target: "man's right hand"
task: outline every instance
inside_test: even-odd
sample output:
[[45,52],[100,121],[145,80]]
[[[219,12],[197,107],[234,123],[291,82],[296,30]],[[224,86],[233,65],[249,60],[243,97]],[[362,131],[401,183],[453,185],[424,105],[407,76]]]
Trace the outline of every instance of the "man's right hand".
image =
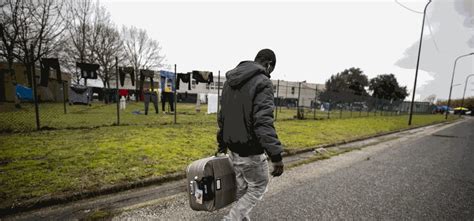
[[273,164],[273,171],[271,173],[272,176],[276,177],[280,176],[283,172],[284,170],[284,166],[283,161],[278,161],[280,162],[275,162],[271,163]]

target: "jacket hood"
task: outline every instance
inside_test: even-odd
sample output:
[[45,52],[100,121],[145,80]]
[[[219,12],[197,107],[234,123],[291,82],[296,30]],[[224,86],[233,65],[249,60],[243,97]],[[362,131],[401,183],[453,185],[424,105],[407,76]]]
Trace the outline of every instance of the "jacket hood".
[[256,75],[261,74],[263,74],[269,77],[266,73],[265,68],[261,65],[253,61],[244,61],[238,64],[237,67],[231,70],[226,73],[226,78],[228,83],[230,87],[234,88],[238,88],[240,87],[251,78]]

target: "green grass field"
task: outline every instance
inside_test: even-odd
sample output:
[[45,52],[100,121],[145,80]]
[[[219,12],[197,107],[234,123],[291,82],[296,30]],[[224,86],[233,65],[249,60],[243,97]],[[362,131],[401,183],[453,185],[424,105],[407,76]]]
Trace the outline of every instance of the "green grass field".
[[[172,116],[165,115],[157,116],[136,116],[147,125],[136,125],[67,130],[54,130],[24,133],[0,134],[0,189],[1,207],[10,206],[28,199],[86,190],[93,190],[106,185],[126,183],[150,177],[156,177],[184,170],[185,166],[194,160],[210,155],[217,149],[215,136],[217,129],[214,115],[199,114],[187,115],[177,122],[186,123],[163,125],[172,120]],[[285,120],[276,122],[277,131],[286,151],[309,148],[319,145],[344,141],[390,131],[407,128],[407,116],[379,116],[373,117],[324,120]],[[414,126],[423,125],[445,121],[442,115],[414,115]]]
[[[78,128],[91,128],[114,125],[117,121],[117,108],[116,104],[105,104],[97,102],[91,106],[79,105],[66,105],[67,113],[64,115],[64,108],[62,103],[43,103],[39,105],[40,125],[43,128],[65,129]],[[8,103],[0,105],[0,131],[15,132],[26,132],[36,130],[36,124],[34,105],[30,103],[23,103],[21,109],[15,109],[11,103]],[[120,125],[165,125],[174,123],[174,114],[164,114],[161,110],[161,103],[159,106],[159,114],[155,114],[153,106],[150,104],[149,115],[144,115],[144,106],[143,102],[128,102],[126,110],[120,110]],[[200,124],[204,123],[215,124],[216,114],[207,114],[207,104],[201,105],[201,111],[197,113],[194,104],[177,103],[177,122],[181,124]],[[382,114],[380,113],[355,112],[334,110],[329,113],[329,119],[365,117],[371,117]],[[295,119],[296,113],[296,109],[278,108],[276,115],[278,120],[291,120]],[[328,119],[328,113],[316,110],[316,119]],[[314,113],[312,109],[305,108],[305,119],[314,119]],[[141,114],[134,114],[133,111],[140,111]],[[393,113],[385,112],[386,116]]]

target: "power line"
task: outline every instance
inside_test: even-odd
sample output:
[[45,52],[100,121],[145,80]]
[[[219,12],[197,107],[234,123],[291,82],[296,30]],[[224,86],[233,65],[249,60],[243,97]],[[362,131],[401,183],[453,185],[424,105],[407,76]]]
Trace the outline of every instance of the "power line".
[[433,43],[438,53],[440,51],[435,39],[435,38],[432,31],[431,25],[429,21],[429,19],[427,19],[428,26],[430,33],[430,35],[432,38]]
[[[427,25],[429,29],[431,38],[432,38],[433,43],[437,51],[437,52],[441,52],[440,51],[434,36],[433,33],[431,25],[429,21],[429,19],[427,19],[427,23],[428,23]],[[399,0],[394,0],[397,4],[406,9],[412,12],[420,14],[424,14],[423,12],[417,11],[406,6],[399,2],[397,1]]]
[[402,7],[410,11],[421,14],[425,14],[423,12],[417,11],[410,8],[406,6],[399,2],[397,1],[399,0],[393,0]]

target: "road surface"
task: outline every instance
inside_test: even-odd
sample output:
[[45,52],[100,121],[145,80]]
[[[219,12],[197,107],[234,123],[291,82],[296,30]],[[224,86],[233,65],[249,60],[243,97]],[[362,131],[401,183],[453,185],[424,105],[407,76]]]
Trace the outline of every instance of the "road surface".
[[[469,119],[450,125],[433,127],[415,132],[409,132],[392,140],[373,145],[328,159],[308,164],[286,171],[282,177],[272,179],[263,201],[259,203],[251,213],[251,220],[400,220],[474,220],[474,119]],[[162,220],[219,220],[228,211],[229,207],[212,213],[191,211],[188,206],[186,193],[181,193],[158,201],[146,206],[132,207],[115,217],[114,220],[133,219]]]

